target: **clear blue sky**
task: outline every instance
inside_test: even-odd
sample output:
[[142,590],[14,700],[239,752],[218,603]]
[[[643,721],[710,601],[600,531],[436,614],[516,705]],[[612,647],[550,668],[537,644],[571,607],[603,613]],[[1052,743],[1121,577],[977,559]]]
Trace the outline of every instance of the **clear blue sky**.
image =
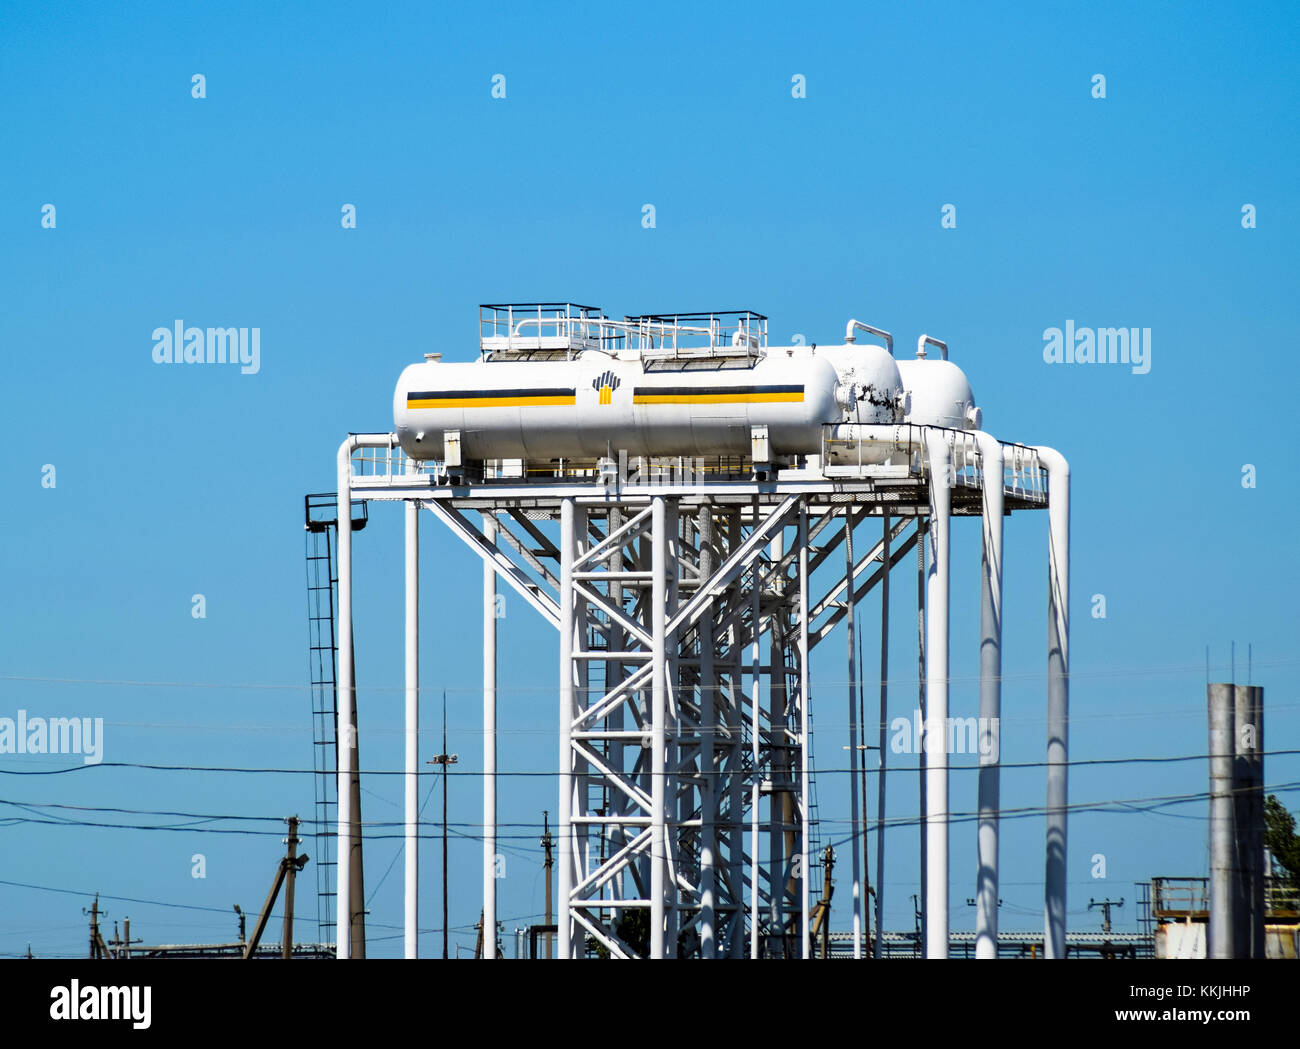
[[[347,431],[388,431],[395,377],[424,351],[473,357],[477,302],[572,298],[622,312],[749,307],[770,315],[773,340],[836,341],[849,315],[889,328],[906,348],[922,330],[946,339],[970,377],[988,429],[1004,439],[1055,445],[1073,463],[1073,758],[1204,755],[1205,644],[1224,678],[1230,640],[1266,689],[1268,749],[1296,747],[1296,437],[1297,18],[1293,4],[858,5],[658,5],[653,9],[395,4],[373,13],[342,4],[57,6],[0,3],[0,413],[7,437],[0,577],[0,713],[104,717],[106,762],[310,768],[302,494],[334,490],[334,451]],[[99,768],[58,775],[0,775],[0,880],[180,904],[104,903],[150,942],[212,940],[234,934],[233,902],[256,912],[280,854],[280,824],[33,807],[48,803],[229,816],[312,815],[311,778]],[[1070,928],[1096,927],[1088,897],[1126,897],[1116,922],[1130,928],[1134,880],[1206,873],[1205,802],[1074,815],[1070,828]],[[463,773],[479,768],[479,564],[427,520],[423,545],[425,749],[434,754],[442,689]],[[401,512],[380,505],[358,543],[358,656],[365,768],[401,768]],[[1005,761],[1042,760],[1046,517],[1008,521]],[[510,601],[504,631],[501,768],[554,769],[555,639],[521,602]],[[551,780],[511,777],[501,787],[508,860],[499,911],[509,930],[539,919],[543,901],[535,826],[555,803]],[[82,952],[87,898],[0,884],[0,954]],[[175,323],[261,328],[261,371],[153,364],[151,331]],[[1043,363],[1043,330],[1066,323],[1151,328],[1152,370]],[[1204,760],[1077,769],[1070,783],[1075,804],[1204,792]],[[978,527],[958,524],[953,604],[953,712],[975,712]],[[452,854],[454,943],[470,948],[477,917],[479,786],[471,774],[451,783]],[[1003,928],[1041,930],[1042,817],[1004,823]],[[401,954],[401,869],[397,839],[378,839],[368,849],[372,954]],[[844,647],[829,641],[814,666],[817,765],[843,767]],[[916,830],[890,832],[887,926],[910,930]],[[953,828],[953,925],[973,926],[973,826]],[[367,781],[367,819],[401,820],[400,779]],[[843,839],[843,776],[818,785],[825,840]],[[1042,805],[1042,769],[1006,772],[1005,806]],[[894,714],[911,713],[912,639],[899,630]],[[423,926],[438,928],[438,846],[424,849]],[[0,773],[54,770],[69,760],[2,755]],[[297,906],[303,937],[315,933],[311,868]],[[952,773],[953,808],[974,807],[974,775]],[[1300,761],[1270,757],[1269,784],[1300,781]],[[892,791],[891,816],[915,814],[911,776]],[[67,819],[180,830],[88,829]],[[1092,854],[1106,854],[1107,880],[1091,878]],[[1090,595],[1105,594],[1107,618],[1090,617]],[[343,204],[357,206],[357,229],[340,228]],[[940,228],[943,205],[957,206],[957,228]],[[207,619],[191,618],[194,593],[206,595]],[[191,878],[193,854],[206,856],[206,879]],[[834,927],[848,924],[841,879]]]

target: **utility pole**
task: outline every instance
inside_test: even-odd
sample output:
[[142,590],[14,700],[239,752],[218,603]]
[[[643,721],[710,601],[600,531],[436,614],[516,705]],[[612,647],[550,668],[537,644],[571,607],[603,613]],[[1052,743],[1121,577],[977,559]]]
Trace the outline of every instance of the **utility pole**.
[[1119,901],[1115,901],[1108,899],[1097,901],[1090,899],[1088,909],[1090,910],[1096,907],[1102,908],[1103,918],[1102,931],[1106,934],[1110,934],[1111,930],[1111,916],[1110,912],[1112,907],[1122,907],[1124,903],[1123,897]]
[[442,819],[442,902],[443,960],[448,959],[448,883],[447,794],[447,766],[458,762],[458,754],[447,754],[446,721],[446,694],[444,690],[443,695],[442,752],[426,763],[442,766],[442,790],[443,814]]
[[823,907],[822,920],[821,955],[822,959],[829,959],[829,919],[831,899],[833,890],[832,879],[832,873],[835,861],[834,849],[829,846],[824,849],[823,860],[824,875],[822,903]]
[[285,914],[283,930],[282,960],[291,960],[293,939],[294,893],[295,877],[298,869],[296,858],[296,850],[299,840],[297,833],[299,821],[297,816],[288,817],[289,833],[286,843],[288,848],[286,862]]
[[[291,957],[292,931],[292,888],[294,875],[304,867],[310,858],[305,854],[300,856],[296,854],[298,818],[292,816],[288,821],[290,825],[290,835],[285,841],[288,847],[286,855],[278,863],[275,877],[254,929],[251,939],[246,943],[242,957],[246,960],[253,957],[259,944],[282,885],[288,876],[289,888],[286,896],[287,906],[285,921],[285,947],[282,951],[282,959]],[[236,907],[241,919],[241,938],[243,913]]]
[[[548,812],[544,810],[544,832],[541,842],[544,852],[545,890],[545,912],[544,923],[548,928],[553,924],[552,911],[552,870],[553,866],[552,839],[549,829]],[[549,961],[552,957],[552,938],[547,932],[546,945],[546,957]]]
[[917,894],[910,895],[914,905],[914,945],[915,943],[914,955],[919,958],[921,954],[922,928],[922,911],[918,903],[919,898]]
[[98,894],[96,894],[91,910],[87,912],[83,907],[83,913],[90,914],[90,950],[89,957],[94,960],[113,956],[105,944],[99,926],[99,918],[101,913],[99,909]]

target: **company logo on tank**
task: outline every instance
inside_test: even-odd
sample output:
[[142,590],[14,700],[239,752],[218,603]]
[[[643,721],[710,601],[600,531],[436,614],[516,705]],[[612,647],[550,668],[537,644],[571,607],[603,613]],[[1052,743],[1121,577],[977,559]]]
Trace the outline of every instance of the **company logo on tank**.
[[598,404],[603,405],[612,405],[612,393],[621,385],[621,381],[611,370],[607,370],[592,381],[592,385],[599,393]]

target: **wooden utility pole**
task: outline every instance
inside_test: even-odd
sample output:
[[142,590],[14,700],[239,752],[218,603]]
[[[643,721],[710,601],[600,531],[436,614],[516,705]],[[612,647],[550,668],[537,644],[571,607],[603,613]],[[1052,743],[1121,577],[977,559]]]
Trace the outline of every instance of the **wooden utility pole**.
[[[553,866],[552,839],[549,831],[548,812],[544,810],[544,832],[541,842],[544,852],[545,888],[545,912],[544,923],[548,928],[553,924],[552,909],[552,870]],[[545,956],[549,961],[552,957],[552,936],[547,932]]]
[[288,908],[285,919],[285,946],[282,950],[282,958],[291,958],[292,938],[292,894],[293,876],[305,866],[309,858],[306,854],[296,855],[298,817],[289,817],[290,833],[286,841],[288,848],[286,856],[280,860],[272,886],[256,924],[251,938],[245,946],[243,958],[248,959],[253,957],[259,944],[282,885],[289,877],[289,889],[286,899]]
[[824,851],[823,858],[824,879],[822,903],[823,909],[821,925],[821,957],[825,959],[829,958],[829,919],[831,900],[833,891],[832,874],[835,861],[835,853],[831,847],[827,846]]
[[294,899],[295,876],[298,869],[296,859],[296,850],[299,840],[297,833],[299,822],[298,817],[293,816],[288,819],[289,831],[287,842],[287,854],[285,866],[287,877],[285,892],[285,914],[283,930],[282,960],[290,960],[292,953],[293,935]]
[[99,939],[98,924],[98,895],[96,895],[90,913],[91,917],[90,922],[90,929],[89,958],[94,959],[99,957],[98,948]]
[[[100,914],[98,900],[97,893],[90,911],[90,959],[99,959],[113,957],[112,953],[104,942],[99,925],[99,918]],[[83,908],[83,914],[87,912]]]

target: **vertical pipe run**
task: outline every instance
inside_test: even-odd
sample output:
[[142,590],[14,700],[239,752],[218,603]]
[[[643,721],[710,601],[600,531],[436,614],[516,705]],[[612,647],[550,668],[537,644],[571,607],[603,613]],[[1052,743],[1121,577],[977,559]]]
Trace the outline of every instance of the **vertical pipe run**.
[[355,693],[353,673],[352,600],[351,455],[355,440],[350,436],[340,446],[337,458],[337,510],[339,626],[339,672],[337,680],[338,710],[336,729],[337,770],[336,905],[337,916],[336,951],[338,959],[349,959],[351,954],[350,871],[353,826],[351,799],[352,758],[351,735],[355,721]]
[[651,722],[652,754],[651,758],[652,798],[650,904],[650,954],[652,959],[662,959],[665,955],[666,791],[666,727],[667,687],[666,634],[667,570],[666,559],[667,543],[665,498],[656,495],[652,503],[652,594],[649,612],[652,625],[652,699]]
[[575,551],[574,500],[567,497],[561,501],[560,574],[560,651],[559,770],[559,870],[557,931],[559,958],[568,960],[572,955],[570,900],[573,882],[572,791],[573,784],[571,734],[575,712],[573,652],[574,632],[574,608],[573,567]]
[[[883,948],[885,827],[886,813],[888,690],[889,587],[891,570],[891,555],[890,551],[891,523],[890,516],[886,511],[883,515],[881,597],[881,631],[879,741],[878,745],[879,763],[877,833],[877,868],[875,914],[876,935],[872,954],[874,958],[881,959]],[[870,928],[867,935],[870,941]]]
[[[495,568],[485,560],[483,570],[483,785],[483,959],[496,958],[496,933],[497,767],[496,713],[497,703],[497,584]],[[496,547],[497,523],[494,514],[485,513],[483,517],[484,535],[490,545]]]
[[[759,871],[759,814],[761,767],[760,733],[761,659],[761,557],[756,555],[753,560],[752,574],[751,611],[752,641],[751,654],[751,732],[753,780],[751,787],[750,863],[750,957],[757,960],[760,956]],[[752,505],[752,529],[757,530],[760,525],[759,504],[756,496]]]
[[[927,716],[926,693],[925,553],[928,524],[924,517],[917,521],[917,607],[918,701],[921,726],[913,742],[918,758],[919,781],[918,788],[919,809],[923,816],[926,809],[926,768],[922,757],[924,753],[924,728]],[[923,817],[919,822],[920,840],[920,898],[919,939],[916,945],[916,955],[920,956],[925,942],[927,885],[927,828]]]
[[[418,544],[420,504],[409,499],[404,502],[405,526],[405,748],[404,803],[405,827],[404,859],[404,956],[408,959],[418,958],[418,894],[419,848],[418,831],[419,809],[418,799],[419,681],[419,553]],[[407,459],[407,474],[415,474],[415,462]]]
[[[808,614],[808,515],[806,502],[801,500],[799,518],[799,556],[798,560],[799,582],[798,612],[800,625],[798,638],[800,671],[800,787],[799,814],[801,850],[801,920],[802,959],[812,958],[812,942],[810,908],[811,857],[810,853],[811,817],[810,767],[809,763],[810,733],[809,715],[810,701]],[[848,596],[851,604],[853,596],[851,590]]]
[[997,959],[999,854],[1001,660],[1002,644],[1002,573],[1004,478],[1002,445],[990,435],[979,433],[974,435],[979,447],[982,477],[982,520],[979,756],[976,912],[976,959]]
[[930,475],[931,519],[930,539],[932,555],[927,590],[926,696],[927,710],[923,725],[926,790],[925,815],[927,857],[926,862],[926,958],[947,958],[949,939],[948,771],[947,762],[950,559],[951,453],[944,432],[927,431],[925,439]]
[[1210,778],[1210,884],[1209,957],[1217,959],[1233,958],[1237,899],[1234,856],[1236,834],[1233,797],[1234,723],[1234,690],[1231,684],[1215,683],[1208,686]]
[[862,918],[861,853],[858,846],[861,816],[859,809],[859,729],[856,698],[857,686],[856,678],[855,639],[856,635],[855,606],[856,578],[853,545],[853,508],[851,504],[845,507],[845,540],[847,581],[846,602],[846,619],[848,663],[850,801],[850,849],[851,853],[853,957],[859,960],[862,956]]
[[1048,472],[1050,545],[1049,554],[1047,754],[1045,896],[1045,957],[1060,960],[1066,956],[1066,881],[1068,795],[1069,580],[1070,493],[1069,466],[1063,456],[1049,448],[1040,447],[1035,450]]

